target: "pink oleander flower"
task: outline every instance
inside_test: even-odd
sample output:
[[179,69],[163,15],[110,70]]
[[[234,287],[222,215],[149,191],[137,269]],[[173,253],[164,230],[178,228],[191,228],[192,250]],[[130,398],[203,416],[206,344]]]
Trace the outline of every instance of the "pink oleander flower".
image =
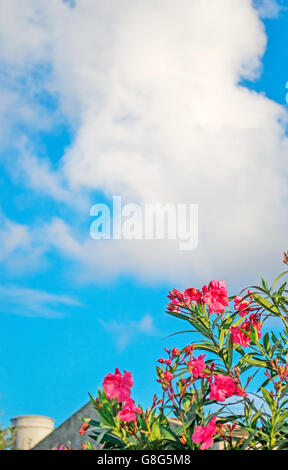
[[121,373],[117,367],[114,374],[110,373],[104,378],[103,385],[104,390],[107,398],[111,400],[116,397],[119,403],[125,401],[130,398],[131,390],[130,390],[133,385],[132,375],[131,372],[124,371],[123,377]]
[[216,433],[217,432],[217,428],[215,424],[216,422],[216,417],[214,416],[207,426],[196,426],[195,430],[192,436],[192,439],[195,444],[201,444],[200,450],[204,450],[212,446],[214,441],[213,442],[213,437]]
[[[233,325],[230,329],[232,338],[232,343],[234,344],[238,344],[244,348],[250,345],[251,341],[249,337],[242,331],[237,327],[233,327]],[[250,331],[250,324],[247,322],[245,322],[240,325],[242,329],[248,332]]]
[[184,352],[185,350],[185,356],[186,356],[193,352],[194,350],[194,349],[193,345],[188,345],[187,347],[186,345]]
[[216,401],[223,402],[227,397],[231,397],[235,393],[236,387],[234,380],[230,377],[219,374],[217,375],[216,375],[214,379],[214,383],[210,383],[210,393],[209,397],[211,400],[215,399]]
[[142,410],[136,407],[134,402],[130,397],[125,403],[122,409],[119,411],[118,416],[121,421],[131,422],[136,420],[136,414],[134,413],[139,413],[139,415],[142,411]]
[[252,313],[249,318],[249,321],[252,325],[253,326],[257,328],[259,338],[261,338],[261,334],[262,322],[260,320],[260,315],[257,313]]
[[164,360],[163,358],[159,358],[157,362],[162,363],[160,364],[165,364],[169,366],[170,366],[172,361],[170,360],[172,359],[168,359]]
[[193,357],[189,362],[189,368],[191,371],[194,378],[202,378],[206,377],[206,374],[203,373],[203,371],[206,367],[206,365],[204,361],[206,354],[202,355],[201,355],[196,358]]
[[167,308],[168,311],[174,311],[178,312],[180,311],[180,307],[184,307],[185,305],[184,296],[181,292],[174,288],[171,292],[170,290],[169,293],[167,296],[171,301],[168,305]]
[[255,313],[252,313],[249,318],[247,321],[247,319],[238,327],[233,327],[233,325],[230,329],[232,337],[232,342],[235,344],[239,344],[244,348],[250,345],[251,341],[249,337],[242,331],[241,332],[240,328],[248,333],[250,333],[251,329],[250,327],[251,325],[257,329],[257,331],[259,339],[261,338],[261,332],[262,324],[260,321],[259,314]]
[[174,358],[180,355],[180,352],[178,348],[174,347],[172,350],[172,357]]
[[166,296],[171,300],[176,300],[181,303],[184,303],[184,297],[182,293],[176,289],[175,288],[171,291],[168,292],[170,293]]
[[165,372],[164,373],[164,380],[169,383],[173,380],[173,374],[171,372],[167,371]]
[[251,301],[246,300],[242,300],[242,297],[238,296],[237,295],[234,299],[234,309],[238,312],[241,317],[246,316],[252,309],[252,307],[250,307]]
[[214,280],[210,282],[208,287],[204,286],[202,290],[203,292],[203,299],[204,303],[208,306],[210,314],[216,313],[219,314],[223,313],[229,304],[227,293],[226,285],[225,281],[214,281]]
[[239,396],[245,397],[249,396],[247,394],[244,390],[242,391],[240,387],[237,384],[234,392],[234,395]]
[[202,292],[197,290],[196,288],[189,288],[184,291],[184,298],[187,303],[195,302],[200,303],[202,299]]
[[173,300],[168,304],[167,309],[169,311],[180,312],[180,306],[182,305],[179,305],[179,301],[175,299]]
[[163,390],[167,390],[170,386],[171,388],[171,383],[173,379],[173,374],[169,371],[165,371],[163,377],[159,377],[159,379],[157,379],[157,382],[161,383],[162,387]]

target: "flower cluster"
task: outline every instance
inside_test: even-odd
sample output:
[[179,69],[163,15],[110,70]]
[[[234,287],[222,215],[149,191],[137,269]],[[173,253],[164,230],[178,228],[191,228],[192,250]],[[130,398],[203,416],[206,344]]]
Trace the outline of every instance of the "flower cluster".
[[194,304],[207,305],[210,314],[222,314],[225,310],[229,303],[225,281],[218,281],[212,280],[208,286],[204,285],[201,291],[194,288],[189,288],[185,290],[183,294],[176,289],[171,290],[167,296],[171,301],[167,306],[168,311],[174,311],[179,312],[181,307],[188,309]]
[[167,306],[168,311],[176,311],[176,312],[180,311],[180,307],[186,308],[185,307],[187,306],[185,301],[184,296],[181,292],[174,288],[173,291],[170,291],[167,297],[172,301]]
[[242,390],[237,383],[235,379],[229,376],[225,376],[221,374],[217,374],[214,378],[214,382],[210,384],[210,388],[211,392],[209,396],[210,400],[215,400],[219,402],[224,402],[228,398],[234,395],[241,396],[246,396],[246,392]]
[[[168,354],[168,359],[159,358],[158,361],[162,366],[162,370],[158,370],[158,381],[162,386],[163,393],[168,395],[169,400],[171,400],[174,406],[180,408],[182,400],[189,387],[193,386],[198,379],[204,380],[203,386],[207,385],[207,392],[210,400],[214,400],[218,402],[223,402],[228,398],[234,396],[248,396],[240,384],[239,377],[220,374],[214,372],[215,366],[214,362],[207,363],[205,360],[206,354],[194,357],[194,345],[189,345],[181,352],[176,348],[171,349],[164,348]],[[206,427],[201,426],[197,426],[193,435],[193,443],[202,443],[200,449],[205,450],[213,444],[213,436],[216,432],[215,417],[214,417]],[[184,367],[189,374],[187,378],[181,377],[177,384],[181,393],[177,392],[173,383],[174,378],[177,378],[177,367]]]
[[111,400],[115,398],[119,401],[117,402],[124,405],[119,412],[118,416],[121,421],[125,421],[129,422],[137,420],[135,413],[141,413],[141,410],[135,406],[135,402],[131,399],[131,389],[133,385],[132,375],[131,372],[124,371],[123,376],[117,367],[114,374],[110,373],[104,378],[103,384],[103,388],[108,399]]
[[[163,391],[169,394],[175,395],[173,388],[172,381],[174,377],[174,373],[177,367],[182,365],[186,366],[190,374],[189,379],[181,379],[181,383],[182,395],[191,384],[198,378],[208,378],[212,373],[214,365],[210,366],[204,362],[205,355],[201,355],[196,358],[192,355],[194,350],[193,346],[187,346],[182,353],[176,347],[171,350],[166,348],[165,349],[168,354],[169,358],[165,360],[162,358],[158,359],[159,364],[166,365],[165,371],[162,366],[161,373],[158,369],[158,379],[157,381],[161,383]],[[177,358],[177,361],[173,365],[172,361]]]
[[[157,381],[161,383],[163,391],[171,395],[175,395],[172,383],[174,376],[173,374],[177,366],[186,366],[189,373],[190,377],[181,380],[181,395],[198,379],[207,379],[210,389],[209,399],[221,402],[234,395],[241,396],[246,396],[246,393],[240,388],[236,378],[219,374],[214,374],[215,363],[208,364],[204,362],[206,354],[193,357],[194,349],[192,344],[184,348],[183,355],[176,347],[171,350],[165,349],[169,356],[169,358],[165,360],[162,358],[158,359],[158,362],[166,366],[166,371],[162,370]],[[177,357],[178,359],[176,366],[176,363],[172,365],[172,360]]]
[[[189,309],[195,305],[206,305],[210,315],[215,313],[219,315],[223,314],[229,305],[228,295],[225,281],[218,281],[212,280],[208,286],[204,285],[201,291],[194,288],[188,288],[182,293],[176,289],[171,290],[167,297],[171,300],[166,309],[170,312],[179,312],[180,308]],[[249,334],[251,330],[251,326],[257,329],[258,338],[261,338],[261,331],[262,325],[259,312],[254,312],[252,304],[252,296],[250,295],[250,300],[237,296],[234,299],[234,308],[241,318],[243,316],[243,323],[237,327],[231,326],[230,330],[233,343],[246,347],[250,345],[251,341]],[[252,293],[248,289],[248,294]]]
[[131,389],[133,386],[132,374],[130,372],[124,371],[123,377],[118,368],[116,368],[114,374],[110,373],[104,378],[103,385],[104,390],[106,395],[108,399],[112,400],[116,397],[119,403],[124,402],[130,398],[131,393]]
[[238,313],[241,317],[245,317],[252,309],[251,304],[251,300],[243,300],[242,297],[238,296],[237,295],[234,299],[234,307],[235,311],[238,311]]
[[216,313],[219,314],[223,314],[227,306],[228,307],[229,303],[225,281],[211,281],[208,286],[204,286],[202,289],[204,295],[203,298],[204,303],[208,306],[210,314]]
[[198,444],[202,443],[201,444],[200,450],[204,450],[212,446],[214,441],[213,442],[213,437],[216,433],[217,432],[217,428],[215,424],[216,422],[216,418],[214,415],[213,417],[207,426],[196,426],[195,430],[192,436],[192,439],[194,443]]
[[[246,333],[250,334],[251,330],[251,327],[256,328],[258,336],[258,338],[261,338],[261,327],[262,329],[261,314],[257,311],[253,311],[251,297],[250,295],[250,300],[244,300],[239,296],[234,297],[234,308],[238,313],[242,317],[246,319],[241,323],[239,327],[232,326],[230,330],[231,331],[232,341],[234,344],[238,344],[245,348],[250,345],[251,341],[250,337]],[[246,316],[250,313],[249,319]],[[247,292],[250,293],[250,291]]]
[[[199,290],[193,287],[181,292],[175,288],[167,294],[170,301],[167,309],[169,314],[189,323],[189,329],[181,332],[196,334],[192,343],[180,349],[176,347],[165,349],[167,356],[158,359],[157,369],[157,381],[161,386],[161,400],[154,395],[152,406],[145,410],[137,407],[131,397],[133,383],[131,371],[122,373],[117,368],[103,379],[103,390],[98,390],[98,396],[95,400],[91,397],[101,425],[87,418],[78,432],[83,435],[93,424],[97,445],[104,441],[104,447],[110,448],[112,444],[118,449],[199,449],[210,449],[214,442],[221,442],[225,449],[283,449],[288,447],[287,417],[288,413],[287,397],[288,381],[287,348],[288,314],[288,295],[287,280],[275,291],[275,285],[288,271],[284,272],[274,282],[271,289],[262,278],[260,287],[255,286],[244,296],[228,297],[226,282],[213,280]],[[250,397],[248,386],[254,378],[259,368],[265,369],[265,380],[259,388],[268,412],[257,409]],[[285,325],[285,335],[265,331],[261,335],[263,323],[270,316],[279,317]],[[248,377],[246,373],[251,368],[257,369]],[[284,256],[284,263],[288,265],[288,251]],[[243,412],[237,410],[241,402],[243,406]],[[90,448],[88,440],[83,446]],[[242,350],[250,345],[249,352]]]

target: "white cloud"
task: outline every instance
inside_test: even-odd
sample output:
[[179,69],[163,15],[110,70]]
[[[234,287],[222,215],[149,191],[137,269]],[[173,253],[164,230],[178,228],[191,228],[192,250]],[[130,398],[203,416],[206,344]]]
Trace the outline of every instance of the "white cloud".
[[[53,221],[47,232],[46,242],[52,243],[66,256],[82,264],[86,275],[97,280],[104,276],[130,272],[147,280],[222,277],[241,280],[275,269],[287,242],[287,140],[285,133],[287,110],[264,96],[237,85],[241,78],[253,79],[261,75],[261,62],[267,43],[264,27],[250,0],[184,0],[180,3],[172,0],[122,1],[110,0],[77,2],[73,9],[59,1],[27,0],[24,7],[19,8],[19,0],[2,1],[0,5],[4,18],[0,54],[16,73],[23,74],[44,61],[51,64],[50,82],[44,85],[59,97],[61,108],[75,128],[75,141],[62,158],[58,175],[51,176],[49,166],[34,160],[34,166],[28,162],[31,186],[39,191],[39,181],[44,181],[45,190],[57,199],[65,199],[67,194],[58,183],[64,181],[72,194],[83,190],[104,191],[108,196],[119,193],[133,201],[199,203],[200,226],[199,247],[195,252],[181,253],[170,242],[100,243],[77,237],[73,228],[60,221]],[[273,2],[261,2],[267,13]]]
[[26,276],[34,273],[40,269],[41,266],[42,270],[47,264],[44,256],[48,246],[39,238],[38,227],[30,227],[24,224],[20,224],[6,217],[3,212],[0,211],[0,257],[1,267],[5,268],[7,274],[12,275],[15,277],[20,277],[25,273]]
[[1,225],[0,234],[0,259],[1,261],[8,258],[15,250],[29,246],[30,242],[30,237],[28,231],[28,227],[14,222],[8,219],[4,215],[0,215],[0,227]]
[[122,322],[114,320],[108,322],[100,321],[105,330],[113,334],[115,338],[117,348],[121,351],[123,351],[129,343],[139,339],[142,335],[153,335],[157,333],[154,326],[152,317],[148,313],[139,322],[131,321],[124,321]]
[[259,15],[263,18],[270,18],[277,17],[277,16],[283,7],[279,4],[277,0],[255,0],[254,3],[257,8]]
[[64,316],[65,306],[73,307],[81,305],[78,300],[72,297],[64,295],[56,295],[45,291],[15,286],[4,286],[0,285],[1,312],[8,314],[15,314],[30,317],[37,317],[56,318]]
[[47,195],[60,202],[64,202],[67,204],[71,204],[75,207],[80,204],[79,198],[71,198],[71,192],[66,189],[60,174],[52,169],[49,158],[38,158],[26,148],[25,143],[20,146],[20,157],[18,158],[17,165],[11,170],[11,174],[16,178],[18,182],[21,180],[21,184],[33,189],[40,193]]

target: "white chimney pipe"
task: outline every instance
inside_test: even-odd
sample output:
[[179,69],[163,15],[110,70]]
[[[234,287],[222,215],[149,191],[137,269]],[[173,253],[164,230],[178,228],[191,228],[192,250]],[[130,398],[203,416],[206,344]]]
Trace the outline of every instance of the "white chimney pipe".
[[54,430],[54,419],[48,417],[36,415],[28,415],[26,416],[21,416],[11,419],[11,425],[15,428],[16,432],[16,437],[15,446],[17,450],[30,450],[38,443]]

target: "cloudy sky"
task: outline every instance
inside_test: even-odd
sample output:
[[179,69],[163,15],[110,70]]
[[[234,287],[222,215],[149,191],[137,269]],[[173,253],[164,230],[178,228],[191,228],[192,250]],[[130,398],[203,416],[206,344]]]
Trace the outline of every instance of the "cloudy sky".
[[[281,269],[282,250],[288,249],[287,228],[288,187],[287,183],[288,127],[288,2],[279,0],[120,0],[0,0],[0,270],[1,330],[0,401],[4,422],[19,414],[43,414],[55,417],[57,425],[88,400],[88,392],[95,393],[105,374],[117,367],[132,371],[135,378],[135,399],[148,405],[154,381],[152,370],[164,346],[163,337],[184,326],[165,316],[166,294],[170,288],[199,287],[213,279],[226,279],[231,294],[263,276],[271,280]],[[110,205],[114,195],[120,195],[124,203],[199,204],[199,243],[194,251],[180,251],[176,240],[94,240],[90,237],[91,207],[98,202]]]

